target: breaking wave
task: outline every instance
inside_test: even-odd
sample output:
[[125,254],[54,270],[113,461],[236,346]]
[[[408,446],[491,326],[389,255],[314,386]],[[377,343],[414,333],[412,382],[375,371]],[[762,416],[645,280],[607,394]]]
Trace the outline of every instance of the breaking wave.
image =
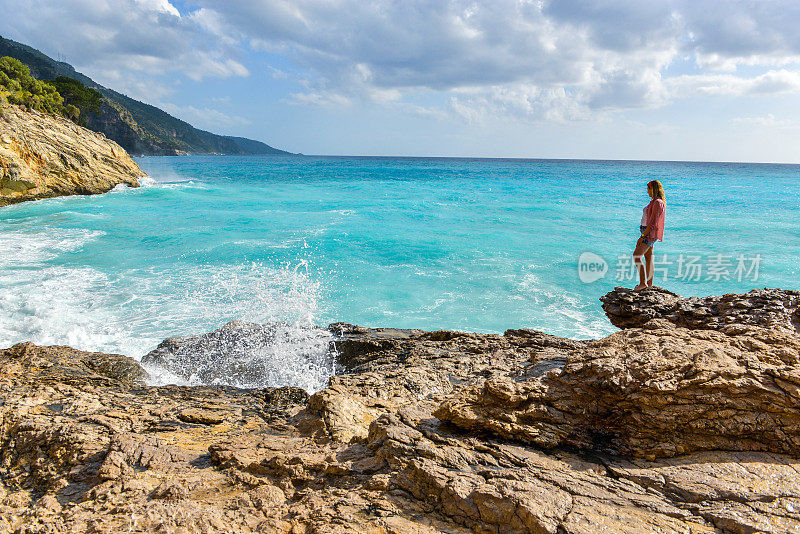
[[[274,268],[262,264],[198,266],[129,269],[117,272],[105,272],[90,267],[65,265],[53,261],[61,255],[76,251],[103,236],[103,232],[50,228],[32,232],[8,231],[0,233],[0,285],[5,289],[0,295],[0,347],[27,340],[44,345],[67,345],[84,350],[124,354],[139,360],[169,336],[209,333],[229,321],[240,320],[263,324],[280,323],[280,335],[274,336],[270,343],[250,346],[246,354],[249,364],[264,370],[261,381],[234,375],[217,375],[211,383],[247,387],[261,387],[291,385],[314,391],[323,387],[333,371],[327,353],[328,335],[325,330],[313,328],[319,307],[320,287],[299,264]],[[146,366],[153,384],[200,384],[199,375],[180,375],[150,363]],[[243,357],[241,345],[229,357]]]

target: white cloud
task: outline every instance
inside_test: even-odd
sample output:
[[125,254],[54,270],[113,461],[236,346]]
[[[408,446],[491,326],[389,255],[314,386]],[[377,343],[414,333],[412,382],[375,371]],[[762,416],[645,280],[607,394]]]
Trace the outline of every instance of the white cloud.
[[[216,20],[215,27],[233,29],[254,47],[286,55],[306,71],[307,95],[295,95],[295,101],[329,104],[341,100],[397,101],[422,89],[450,95],[448,108],[457,115],[472,122],[500,113],[529,120],[572,120],[615,110],[656,107],[683,96],[734,94],[772,94],[799,90],[793,65],[799,65],[800,41],[792,23],[779,15],[783,12],[797,14],[792,20],[800,20],[800,11],[790,2],[754,3],[675,0],[659,2],[616,0],[588,3],[581,0],[496,0],[492,2],[412,0],[404,2],[381,0],[366,3],[359,0],[289,2],[281,0],[230,0],[224,4],[200,0],[206,18]],[[687,56],[706,73],[669,77],[666,69]],[[735,74],[738,66],[783,68],[747,78]],[[729,75],[715,74],[714,70],[727,70]]]
[[335,93],[307,91],[309,92],[295,93],[290,96],[289,102],[297,104],[310,105],[325,107],[337,108],[351,105],[352,101],[348,98],[342,95]]
[[687,0],[679,4],[692,38],[683,48],[697,54],[699,66],[709,66],[716,62],[728,68],[732,65],[762,63],[774,65],[774,62],[800,55],[800,35],[796,32],[797,23],[800,18],[800,3],[792,0],[753,1],[741,0],[725,2],[712,1],[694,2]]
[[99,77],[109,87],[121,93],[133,98],[147,102],[158,102],[165,98],[174,94],[175,90],[172,85],[159,82],[152,79],[145,79],[138,73],[125,70],[119,70],[115,68],[110,68],[102,71]]
[[167,0],[134,0],[136,4],[148,10],[164,13],[177,17],[181,17],[179,11]]
[[673,33],[671,28],[644,43],[646,50],[611,40],[604,32],[607,49],[591,43],[594,33],[583,27],[581,20],[561,24],[550,15],[542,2],[506,0],[482,3],[467,1],[437,2],[418,0],[409,2],[344,0],[335,4],[313,0],[291,3],[276,1],[253,2],[232,0],[223,4],[203,3],[204,18],[218,18],[213,27],[236,28],[252,45],[271,52],[285,54],[310,74],[303,74],[309,86],[307,95],[295,95],[295,101],[327,104],[338,101],[365,100],[384,103],[395,102],[422,89],[451,95],[449,108],[459,116],[472,120],[505,110],[526,119],[558,120],[585,116],[589,110],[608,110],[657,105],[665,99],[659,73],[675,53],[675,44],[666,41]]
[[789,54],[785,55],[752,55],[745,57],[727,57],[716,53],[706,54],[698,52],[695,56],[695,62],[701,69],[714,71],[735,72],[741,66],[774,67],[780,67],[792,65],[800,65],[800,55]]
[[[291,96],[290,102],[334,107],[364,100],[384,106],[413,106],[418,95],[439,94],[439,109],[474,123],[499,115],[526,120],[566,121],[587,119],[621,110],[658,107],[677,98],[776,94],[800,91],[800,33],[795,30],[800,17],[800,3],[793,0],[754,1],[680,0],[599,0],[591,3],[583,0],[336,0],[192,0],[182,13],[166,0],[0,0],[0,33],[17,35],[33,43],[49,43],[49,51],[61,50],[71,60],[91,72],[181,73],[194,80],[246,76],[250,73],[239,57],[254,51],[268,51],[263,57],[281,56],[281,63],[261,66],[275,77],[286,77],[304,88]],[[432,106],[418,106],[426,114]]]
[[562,122],[587,119],[589,115],[588,108],[580,95],[573,95],[563,88],[542,89],[525,84],[515,84],[460,91],[450,99],[450,110],[469,123],[479,123],[487,121],[496,116],[516,117],[522,120],[542,120],[554,122]]
[[0,34],[31,44],[47,53],[64,57],[77,68],[98,79],[102,84],[109,73],[126,71],[155,75],[181,73],[195,80],[211,77],[247,76],[249,72],[236,57],[239,51],[228,43],[210,38],[208,27],[200,24],[201,16],[182,17],[178,10],[167,0],[60,0],[56,3],[45,0],[1,0],[0,5]]

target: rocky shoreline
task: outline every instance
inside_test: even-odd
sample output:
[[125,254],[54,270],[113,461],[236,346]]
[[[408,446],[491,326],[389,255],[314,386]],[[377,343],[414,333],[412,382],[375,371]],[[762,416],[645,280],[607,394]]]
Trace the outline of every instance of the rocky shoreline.
[[0,102],[0,206],[31,200],[67,195],[83,195],[104,193],[121,184],[131,187],[139,187],[139,178],[146,175],[121,146],[104,136],[77,125],[65,118],[53,116],[34,111],[26,111],[18,106]]
[[[598,341],[575,341],[532,330],[509,330],[502,335],[367,328],[338,323],[330,326],[331,354],[339,369],[326,388],[310,396],[298,388],[154,387],[144,385],[145,371],[129,357],[22,343],[0,352],[0,532],[156,532],[405,533],[409,532],[550,533],[705,533],[800,532],[800,292],[764,289],[741,295],[688,299],[657,288],[637,293],[619,287],[602,298],[604,310],[621,331]],[[221,335],[167,339],[150,357],[155,361],[172,362],[186,342],[221,350]],[[264,336],[271,331],[235,324],[219,331]]]

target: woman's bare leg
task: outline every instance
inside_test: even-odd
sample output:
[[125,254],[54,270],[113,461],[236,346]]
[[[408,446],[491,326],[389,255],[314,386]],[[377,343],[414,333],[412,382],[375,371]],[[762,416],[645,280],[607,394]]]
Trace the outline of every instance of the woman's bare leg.
[[639,275],[640,283],[633,289],[638,290],[647,287],[647,279],[645,271],[645,267],[644,256],[646,252],[650,247],[643,243],[640,237],[640,239],[636,245],[633,255],[634,263],[637,267]]
[[646,283],[647,287],[652,287],[653,283],[654,275],[653,252],[653,247],[651,246],[647,248],[644,254],[645,258],[647,278]]

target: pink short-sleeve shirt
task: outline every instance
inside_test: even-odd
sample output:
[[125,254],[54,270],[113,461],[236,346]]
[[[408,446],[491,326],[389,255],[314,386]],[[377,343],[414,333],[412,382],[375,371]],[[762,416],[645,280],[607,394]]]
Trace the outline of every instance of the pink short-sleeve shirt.
[[660,199],[654,199],[644,208],[643,219],[643,225],[649,226],[652,230],[647,239],[663,241],[663,236],[665,224],[665,212],[666,204],[664,200]]

